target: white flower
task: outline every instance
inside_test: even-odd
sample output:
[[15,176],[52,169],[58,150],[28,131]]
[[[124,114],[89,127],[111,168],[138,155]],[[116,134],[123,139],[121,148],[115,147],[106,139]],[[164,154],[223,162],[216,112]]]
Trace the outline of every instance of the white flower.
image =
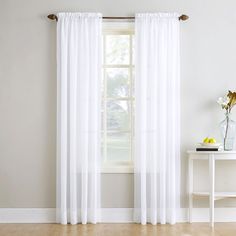
[[230,101],[231,100],[227,97],[229,96],[223,96],[225,97],[220,97],[217,101],[218,104],[222,106],[222,108],[226,107]]

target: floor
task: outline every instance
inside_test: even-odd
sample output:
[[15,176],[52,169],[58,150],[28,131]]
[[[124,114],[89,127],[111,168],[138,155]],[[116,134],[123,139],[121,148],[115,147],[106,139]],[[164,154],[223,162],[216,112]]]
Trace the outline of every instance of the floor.
[[143,226],[139,224],[104,224],[90,225],[92,224],[84,225],[67,225],[67,226],[56,224],[0,224],[0,236],[76,236],[94,236],[92,235],[101,236],[147,236],[145,235],[152,236],[192,236],[236,236],[236,223],[216,223],[214,229],[211,228],[208,223],[192,223],[194,224],[182,223],[184,224],[168,225],[156,225],[158,226],[147,225]]

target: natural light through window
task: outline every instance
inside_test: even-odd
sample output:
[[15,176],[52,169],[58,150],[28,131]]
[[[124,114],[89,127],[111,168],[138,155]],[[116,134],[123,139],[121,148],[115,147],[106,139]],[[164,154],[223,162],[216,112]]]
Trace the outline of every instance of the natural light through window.
[[103,169],[108,172],[129,172],[133,166],[133,138],[134,134],[133,130],[134,120],[134,66],[133,57],[134,35],[132,30],[122,29],[114,29],[112,30],[104,30],[103,39],[104,60],[103,61],[103,87],[102,92],[103,96],[102,109],[102,136],[103,140],[102,145]]

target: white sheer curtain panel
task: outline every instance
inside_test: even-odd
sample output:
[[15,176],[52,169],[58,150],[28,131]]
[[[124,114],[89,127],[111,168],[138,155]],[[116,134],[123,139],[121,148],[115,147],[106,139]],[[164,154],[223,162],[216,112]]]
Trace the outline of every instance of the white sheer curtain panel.
[[57,117],[57,222],[64,224],[70,223],[72,224],[81,223],[86,224],[87,222],[96,223],[99,219],[100,197],[100,136],[101,130],[100,126],[101,90],[101,51],[102,43],[101,13],[59,13],[57,27],[57,82],[58,86],[57,91],[58,110]]
[[135,155],[134,159],[135,165],[135,199],[134,220],[143,224],[149,222],[153,224],[161,223],[162,224],[168,223],[173,224],[176,222],[176,216],[179,205],[180,195],[179,197],[180,161],[180,120],[179,115],[180,111],[179,60],[179,14],[173,13],[163,13],[151,14],[146,13],[142,14],[136,14],[135,27],[135,33],[136,41],[135,45],[136,61],[135,68],[136,72],[135,91],[136,110],[135,115]]

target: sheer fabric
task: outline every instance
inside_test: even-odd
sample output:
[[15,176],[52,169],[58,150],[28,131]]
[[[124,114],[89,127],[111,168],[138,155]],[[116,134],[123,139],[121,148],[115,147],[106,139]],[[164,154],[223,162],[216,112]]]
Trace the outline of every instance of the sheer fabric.
[[135,70],[136,79],[135,84],[135,104],[136,108],[135,115],[135,156],[134,160],[135,164],[135,188],[134,199],[135,203],[134,216],[134,220],[143,224],[149,222],[153,224],[162,223],[175,223],[177,211],[179,207],[179,186],[180,132],[180,122],[179,115],[180,111],[179,60],[179,14],[173,13],[169,13],[145,14],[136,14],[135,25],[135,35],[136,39],[135,48],[136,57]]
[[74,224],[82,222],[84,224],[88,222],[95,223],[99,220],[100,194],[100,139],[101,89],[101,39],[102,35],[101,18],[101,14],[97,13],[59,13],[57,27],[57,81],[58,85],[57,92],[58,109],[57,118],[57,212],[57,222],[64,224],[70,223]]

